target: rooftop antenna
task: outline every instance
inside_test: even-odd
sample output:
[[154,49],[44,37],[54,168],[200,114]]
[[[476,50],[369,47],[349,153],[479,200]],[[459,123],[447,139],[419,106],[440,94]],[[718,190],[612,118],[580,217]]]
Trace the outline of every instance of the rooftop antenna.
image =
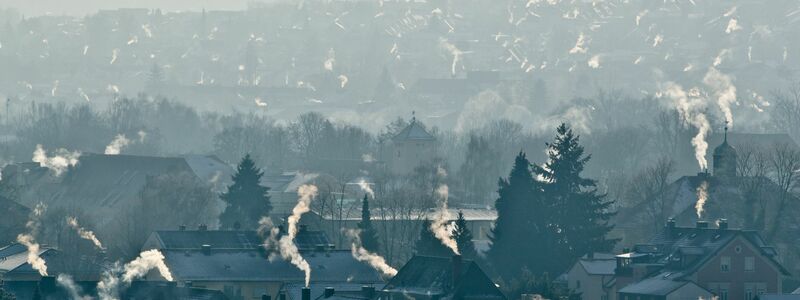
[[416,120],[415,113],[415,111],[412,111],[412,122],[413,124]]

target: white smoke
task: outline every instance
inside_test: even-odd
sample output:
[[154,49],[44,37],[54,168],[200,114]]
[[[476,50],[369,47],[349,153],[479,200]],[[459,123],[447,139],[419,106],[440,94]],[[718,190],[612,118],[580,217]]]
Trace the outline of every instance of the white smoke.
[[74,300],[91,300],[92,298],[88,296],[83,296],[81,287],[77,285],[71,276],[66,274],[59,274],[56,279],[58,284],[59,284],[67,290],[70,298]]
[[348,77],[343,74],[342,74],[337,77],[340,81],[340,88],[344,89],[349,80]]
[[587,61],[587,65],[592,68],[595,69],[601,68],[600,67],[600,56],[598,55],[594,55]]
[[112,57],[109,63],[110,64],[114,64],[116,61],[118,57],[119,53],[119,49],[116,48],[112,50]]
[[708,147],[706,137],[712,128],[705,114],[707,102],[702,96],[698,88],[691,89],[687,92],[680,86],[674,83],[669,82],[663,94],[673,101],[678,112],[685,124],[690,125],[698,130],[697,134],[692,138],[691,142],[695,150],[695,157],[698,162],[699,166],[703,171],[707,170],[708,164],[706,158],[706,154]]
[[695,206],[696,212],[698,219],[701,219],[704,211],[704,207],[708,197],[708,182],[704,181],[696,188],[697,200]]
[[111,142],[111,143],[107,145],[105,149],[104,154],[109,155],[119,155],[124,147],[128,146],[131,142],[131,140],[127,139],[124,134],[118,134]]
[[35,235],[39,230],[41,224],[40,220],[45,211],[46,207],[43,203],[38,203],[33,210],[26,225],[27,233],[22,233],[17,236],[17,241],[27,247],[27,263],[42,276],[48,276],[46,262],[39,256],[40,246],[35,239]]
[[737,19],[733,18],[732,17],[729,21],[725,31],[728,35],[729,34],[742,29],[742,28],[738,23]]
[[328,56],[326,60],[324,62],[324,66],[325,70],[329,71],[333,71],[334,66],[335,62],[335,53],[334,49],[330,48],[328,52]]
[[359,235],[361,230],[355,229],[346,230],[346,235],[352,239],[351,248],[351,254],[357,261],[366,262],[371,266],[386,276],[391,277],[395,276],[398,271],[386,263],[385,259],[380,255],[370,252],[363,247]]
[[102,244],[93,232],[84,228],[80,226],[76,218],[74,217],[67,217],[67,224],[77,232],[81,238],[91,241],[97,248],[103,250],[105,249]]
[[362,178],[357,182],[358,186],[372,198],[374,199],[375,197],[374,191],[373,190],[370,185],[371,184],[367,182]]
[[80,152],[70,152],[63,148],[57,149],[52,157],[48,157],[46,152],[43,148],[41,144],[37,144],[35,151],[33,153],[32,161],[39,163],[40,166],[50,169],[56,176],[60,176],[69,167],[77,165],[80,156]]
[[153,269],[157,269],[162,277],[169,281],[173,281],[174,279],[169,269],[165,263],[163,254],[157,248],[139,253],[139,257],[121,267],[117,264],[104,272],[100,282],[98,284],[98,294],[101,300],[115,300],[119,299],[119,288],[121,284],[128,287],[134,280],[144,276]]
[[729,58],[731,55],[731,50],[729,49],[724,49],[719,52],[719,53],[714,59],[713,63],[713,67],[717,67],[718,66],[722,63],[725,58]]
[[451,65],[451,75],[456,75],[456,67],[461,59],[464,52],[459,49],[453,44],[449,42],[446,39],[442,38],[440,40],[440,47],[448,51],[453,57]]
[[278,241],[278,245],[281,256],[285,259],[290,260],[290,262],[304,272],[305,276],[305,286],[308,287],[310,282],[311,269],[309,264],[301,255],[294,241],[298,231],[298,224],[302,215],[310,210],[310,204],[313,198],[317,196],[318,190],[316,186],[307,184],[299,187],[298,190],[299,197],[298,202],[292,211],[292,215],[289,216],[287,221],[288,227],[287,234],[281,237]]
[[582,54],[586,53],[588,49],[585,46],[586,42],[586,37],[581,31],[574,47],[569,50],[569,54]]
[[[448,207],[449,189],[446,184],[442,184],[435,190],[439,204],[438,212],[434,213],[430,228],[436,238],[440,240],[442,244],[451,249],[456,254],[460,254],[457,243],[453,238],[452,234],[455,229],[455,225],[450,221],[452,217],[449,212]],[[446,170],[440,166],[437,169],[437,176],[443,178],[447,176]]]
[[720,72],[715,68],[711,67],[704,77],[703,82],[714,91],[714,95],[717,99],[717,103],[720,109],[723,113],[726,121],[728,125],[733,125],[733,119],[731,105],[735,103],[737,98],[736,94],[737,90],[735,86],[733,85],[731,77]]

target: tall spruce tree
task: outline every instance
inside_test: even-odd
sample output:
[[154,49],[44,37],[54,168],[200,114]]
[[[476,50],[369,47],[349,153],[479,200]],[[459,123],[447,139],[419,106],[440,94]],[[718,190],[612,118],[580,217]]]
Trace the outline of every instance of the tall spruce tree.
[[261,185],[260,182],[263,172],[257,167],[248,153],[238,165],[237,172],[232,178],[233,182],[228,188],[220,197],[227,205],[220,217],[220,223],[223,228],[234,228],[237,222],[241,228],[248,229],[252,229],[256,228],[261,217],[266,216],[272,209],[270,198],[268,194],[269,188]]
[[415,247],[415,254],[418,255],[430,256],[449,257],[453,255],[452,250],[443,245],[441,241],[437,239],[430,229],[431,225],[431,221],[426,219],[422,223],[422,227],[420,233],[419,238],[416,242]]
[[490,237],[491,245],[487,257],[497,273],[508,280],[519,276],[523,267],[536,272],[540,272],[552,269],[552,246],[555,240],[542,198],[541,184],[533,178],[529,161],[524,152],[519,152],[508,178],[499,180],[498,198],[495,204],[498,216]]
[[368,198],[366,193],[362,201],[362,206],[361,221],[357,225],[360,230],[359,237],[362,243],[363,248],[371,252],[375,253],[379,251],[380,246],[376,230],[371,222],[371,216],[370,212]]
[[551,208],[550,212],[558,233],[558,248],[559,259],[553,260],[563,262],[559,271],[564,271],[568,263],[588,253],[595,251],[610,251],[613,247],[617,240],[606,238],[606,234],[612,230],[613,226],[609,224],[609,220],[614,214],[610,209],[615,201],[607,200],[606,195],[598,193],[595,180],[584,178],[581,174],[592,155],[584,154],[584,147],[579,144],[579,139],[566,124],[561,124],[557,129],[557,133],[553,143],[547,143],[548,162],[542,167],[534,166],[534,172],[543,179],[545,198]]
[[455,222],[455,229],[452,235],[456,242],[457,242],[457,246],[460,253],[464,258],[472,259],[476,258],[477,252],[472,241],[473,239],[473,235],[468,227],[462,211],[459,211],[457,220]]

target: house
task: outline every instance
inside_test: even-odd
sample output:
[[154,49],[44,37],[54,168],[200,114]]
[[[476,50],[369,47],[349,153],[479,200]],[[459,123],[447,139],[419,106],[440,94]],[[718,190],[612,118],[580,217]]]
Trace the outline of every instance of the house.
[[387,162],[390,171],[399,174],[407,174],[422,163],[430,161],[435,157],[435,150],[436,138],[430,134],[422,123],[416,120],[413,116],[411,122],[397,134],[391,138],[391,144],[383,160]]
[[613,254],[601,253],[593,253],[580,258],[567,273],[567,285],[569,290],[581,295],[581,298],[587,300],[608,300],[610,292],[608,288],[609,283],[613,281],[616,267],[616,259]]
[[[178,230],[159,230],[152,232],[142,247],[142,251],[153,249],[164,250],[194,250],[201,249],[205,244],[215,249],[236,250],[257,250],[261,249],[264,242],[264,238],[260,237],[256,231],[244,230],[209,230],[206,225],[201,225],[195,230],[190,230],[183,226],[179,227]],[[324,246],[331,249],[331,243],[324,231],[309,230],[307,226],[301,225],[295,238],[295,243],[299,250],[314,250],[319,246]]]
[[66,299],[63,289],[55,287],[55,276],[62,274],[70,275],[77,285],[88,291],[94,290],[98,281],[100,281],[101,274],[104,269],[105,257],[101,255],[94,256],[84,255],[80,257],[71,256],[59,250],[46,247],[42,247],[37,255],[44,260],[47,267],[47,271],[50,276],[43,276],[27,262],[28,251],[26,246],[16,243],[0,248],[0,275],[3,289],[13,294],[18,299],[33,299],[37,293],[45,299]]
[[507,299],[504,295],[490,279],[478,266],[475,262],[462,259],[460,255],[456,255],[451,258],[443,257],[413,256],[384,287],[378,293],[378,299]]
[[[308,288],[308,299],[373,299],[376,295],[376,290],[382,287],[385,283],[362,285],[347,283],[325,284],[320,283],[316,284],[310,284]],[[286,296],[286,300],[304,300],[303,296],[304,284],[299,283],[297,284],[288,284],[283,287],[282,294]]]
[[[161,300],[165,299],[184,300],[228,300],[229,298],[219,291],[184,287],[178,287],[170,283],[134,281],[130,285],[120,291],[119,300]],[[54,300],[71,299],[73,293],[57,282],[56,277],[50,276],[44,276],[39,281],[17,282],[7,283],[2,287],[10,292],[19,300],[29,300],[33,299],[50,300]],[[89,299],[97,299],[97,282],[76,282],[76,287],[80,295]]]
[[4,216],[0,220],[0,245],[4,245],[16,241],[16,235],[25,231],[25,224],[27,221],[31,210],[28,208],[14,201],[0,195],[0,215]]
[[652,237],[649,243],[636,245],[633,250],[616,256],[616,263],[614,285],[620,300],[639,299],[668,299],[708,297],[712,294],[723,300],[751,300],[760,295],[770,293],[782,293],[782,279],[790,273],[779,263],[777,250],[766,243],[756,231],[730,229],[726,220],[719,220],[717,228],[710,228],[708,222],[700,221],[693,227],[678,227],[674,220],[670,220],[661,232]]
[[[286,284],[299,284],[305,281],[304,273],[288,261],[275,256],[271,260],[269,255],[260,249],[253,250],[241,249],[218,249],[208,246],[201,249],[184,250],[172,249],[160,250],[165,257],[165,261],[178,287],[192,287],[222,291],[229,299],[259,299],[264,294],[274,299],[278,299],[279,292]],[[348,283],[360,285],[374,285],[383,283],[380,273],[365,263],[357,261],[348,250],[332,250],[323,248],[311,251],[302,251],[301,254],[311,267],[311,284],[327,285]],[[152,272],[145,278],[155,281],[165,280],[156,272]]]

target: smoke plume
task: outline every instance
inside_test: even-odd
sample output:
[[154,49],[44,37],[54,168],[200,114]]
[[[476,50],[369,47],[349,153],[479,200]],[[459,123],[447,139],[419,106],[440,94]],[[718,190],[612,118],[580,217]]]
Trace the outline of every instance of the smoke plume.
[[697,134],[692,138],[691,142],[695,150],[695,157],[701,170],[707,170],[708,166],[706,156],[708,145],[706,138],[711,128],[710,124],[705,114],[706,102],[697,88],[693,88],[687,92],[679,85],[669,82],[664,94],[673,101],[678,112],[685,124],[690,125],[697,129]]
[[106,146],[104,154],[109,155],[117,155],[121,153],[122,149],[130,144],[131,140],[127,139],[125,135],[119,133],[110,144]]
[[82,296],[82,291],[81,287],[76,284],[71,276],[66,274],[59,274],[56,279],[58,284],[59,284],[67,290],[70,298],[74,300],[91,300],[91,297],[87,296]]
[[40,166],[50,169],[56,176],[60,176],[68,167],[75,166],[79,162],[80,152],[70,152],[63,148],[57,149],[52,157],[48,157],[46,152],[43,148],[41,144],[37,144],[35,151],[33,153],[32,161],[39,163]]
[[317,195],[318,191],[317,187],[313,185],[303,185],[298,188],[299,199],[287,221],[288,225],[288,229],[287,234],[281,237],[278,241],[278,245],[281,256],[285,259],[290,260],[290,262],[304,272],[305,276],[305,286],[308,287],[310,282],[311,269],[309,264],[301,255],[294,241],[298,230],[298,224],[302,215],[310,210],[310,202]]
[[352,255],[357,261],[366,262],[371,266],[383,274],[388,277],[392,277],[396,275],[398,271],[394,268],[387,264],[384,258],[377,254],[370,252],[363,247],[359,235],[361,230],[355,229],[346,230],[346,235],[352,239],[351,250]]
[[737,90],[735,86],[733,85],[731,77],[720,72],[715,67],[710,67],[703,80],[704,84],[713,90],[714,95],[717,99],[717,103],[720,109],[723,113],[726,121],[728,125],[733,125],[733,119],[731,107],[732,104],[736,103],[736,94]]
[[32,268],[38,271],[41,276],[48,276],[46,262],[39,256],[40,246],[35,239],[35,235],[39,230],[41,224],[40,219],[44,213],[46,206],[42,203],[38,203],[32,212],[26,225],[27,233],[22,233],[17,236],[17,241],[27,247],[27,263],[31,265]]
[[[448,208],[449,189],[446,184],[440,184],[438,188],[435,191],[439,204],[439,209],[434,215],[431,223],[430,228],[436,238],[438,238],[442,243],[444,245],[451,249],[456,254],[460,254],[456,241],[452,237],[452,233],[456,227],[450,222],[451,218]],[[437,176],[444,179],[447,175],[446,170],[439,165],[437,168]]]
[[115,300],[119,299],[119,289],[121,282],[125,286],[130,285],[134,280],[144,276],[153,269],[157,269],[162,277],[169,281],[174,280],[170,271],[164,261],[164,257],[162,253],[156,249],[140,252],[139,257],[121,267],[117,264],[104,272],[100,282],[98,284],[98,294],[101,300]]
[[697,201],[695,205],[696,212],[698,219],[701,219],[704,211],[704,205],[707,200],[708,196],[708,182],[704,181],[696,188]]
[[93,232],[84,228],[80,226],[76,218],[74,217],[67,217],[67,224],[77,232],[81,238],[91,241],[97,248],[103,250],[105,249],[102,244]]
[[372,198],[374,199],[375,197],[374,191],[373,190],[370,185],[371,184],[367,182],[363,179],[360,179],[357,183],[360,188],[365,192]]
[[445,39],[441,38],[440,41],[440,47],[444,49],[450,53],[453,57],[451,65],[451,75],[456,75],[456,67],[461,59],[464,52],[459,49],[453,44],[449,42]]

